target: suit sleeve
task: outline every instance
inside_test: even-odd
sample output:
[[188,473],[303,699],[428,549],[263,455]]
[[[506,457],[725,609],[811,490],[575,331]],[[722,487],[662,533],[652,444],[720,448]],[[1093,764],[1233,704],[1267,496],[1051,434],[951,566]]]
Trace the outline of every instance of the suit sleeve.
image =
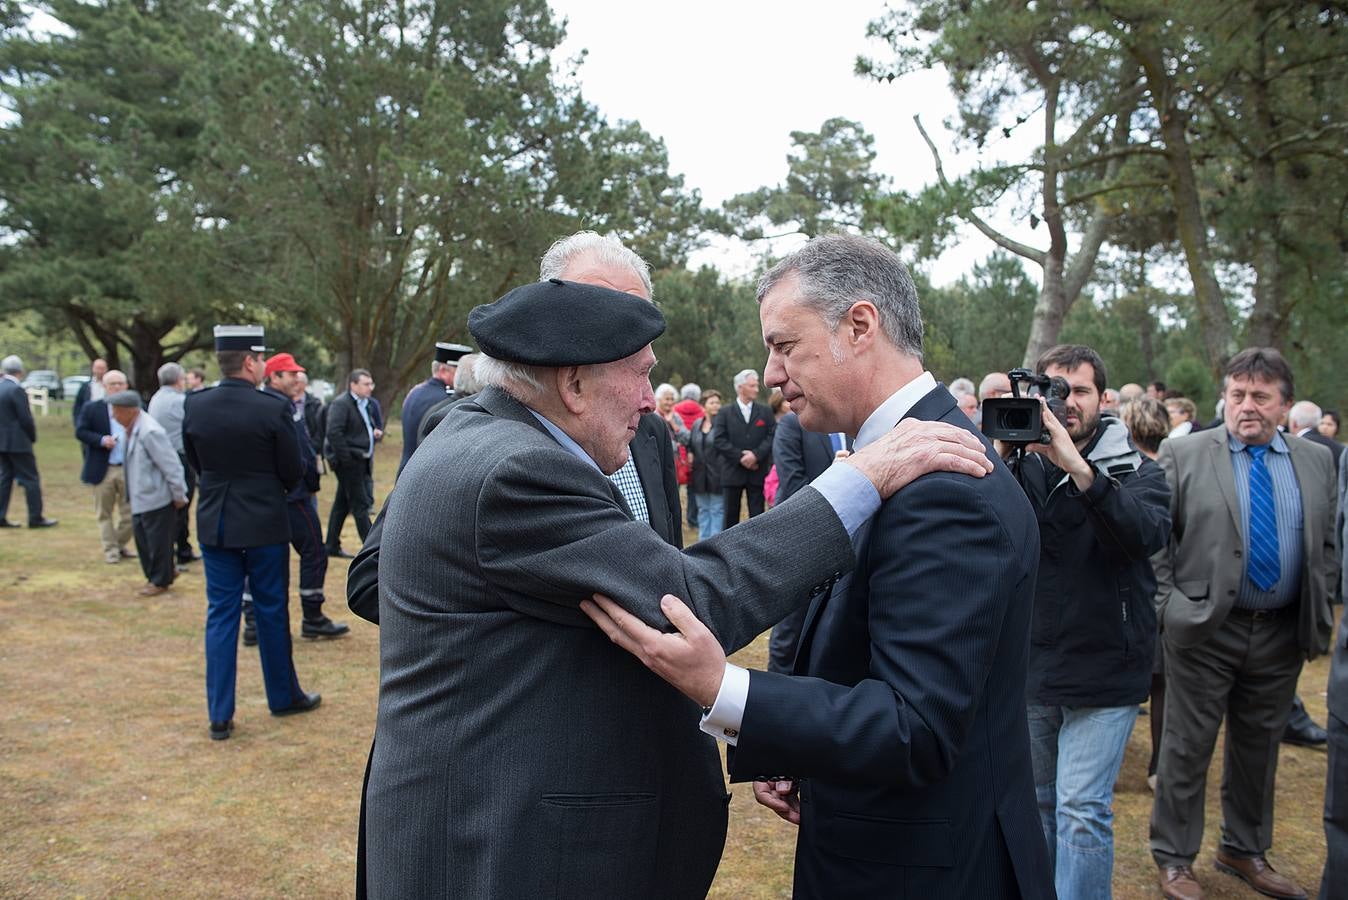
[[375,625],[379,625],[378,568],[383,525],[388,508],[387,498],[363,544],[351,563],[347,576],[347,593],[348,605],[352,612]]
[[765,470],[772,464],[774,439],[777,423],[774,415],[768,407],[762,407],[763,413],[762,417],[765,421],[766,429],[763,439],[752,449],[761,469]]
[[[538,453],[512,453],[499,461],[483,486],[476,513],[479,563],[501,598],[520,613],[587,628],[591,623],[575,607],[594,593],[604,593],[654,628],[671,627],[659,607],[661,596],[669,592],[684,600],[730,652],[741,648],[854,564],[848,533],[828,502],[816,490],[805,491],[784,516],[776,509],[682,551],[664,542],[648,524],[634,522],[621,511],[608,480],[575,456],[560,449],[541,460]],[[794,548],[785,558],[779,550],[782,546]]]
[[166,433],[160,431],[146,432],[143,437],[148,454],[156,467],[162,472],[169,485],[173,499],[179,501],[186,500],[186,483],[181,461],[172,446]]
[[1127,561],[1141,561],[1168,544],[1170,532],[1170,492],[1164,472],[1153,462],[1144,458],[1137,471],[1120,481],[1098,471],[1095,480],[1085,492],[1078,491],[1074,482],[1068,481],[1067,496],[1077,498],[1086,505],[1088,518],[1100,543]]
[[1174,577],[1174,551],[1183,536],[1184,528],[1182,482],[1171,442],[1163,441],[1157,460],[1158,467],[1163,471],[1170,492],[1169,503],[1171,531],[1168,543],[1152,557],[1153,570],[1157,581],[1156,605],[1159,620],[1163,621],[1164,610],[1176,592]]
[[108,432],[100,431],[96,426],[92,412],[96,407],[87,402],[82,409],[76,428],[76,436],[82,442],[94,448],[102,448],[102,438],[107,436]]
[[346,410],[347,404],[335,400],[325,410],[326,416],[325,435],[330,452],[335,462],[344,464],[350,460],[350,454],[345,437],[346,423]]
[[726,405],[717,415],[713,421],[712,438],[712,444],[714,449],[728,465],[739,466],[739,453],[731,442],[728,430],[728,410],[733,407]]
[[21,388],[14,393],[15,400],[16,414],[20,425],[30,442],[35,443],[39,440],[26,391]]
[[72,423],[78,428],[80,420],[80,415],[83,408],[86,404],[90,393],[89,382],[83,382],[77,392],[72,405]]
[[803,431],[795,414],[786,416],[778,423],[773,442],[773,455],[777,469],[779,484],[776,502],[780,504],[804,487],[808,482],[805,471]]
[[732,768],[732,782],[772,773],[825,778],[836,783],[923,787],[947,778],[964,752],[1000,642],[1025,637],[1001,633],[1008,598],[1024,595],[1034,572],[1023,565],[1021,551],[980,494],[954,476],[925,476],[883,506],[874,525],[870,550],[868,630],[870,637],[870,677],[850,687],[821,679],[753,671]]

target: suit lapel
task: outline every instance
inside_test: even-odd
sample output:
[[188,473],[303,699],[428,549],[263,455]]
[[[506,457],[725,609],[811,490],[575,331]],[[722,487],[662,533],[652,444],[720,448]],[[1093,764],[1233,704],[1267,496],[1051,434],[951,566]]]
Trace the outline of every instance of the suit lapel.
[[850,589],[851,581],[862,568],[863,562],[863,554],[868,542],[873,520],[868,520],[858,530],[853,538],[857,561],[857,568],[852,572],[834,580],[827,589],[811,600],[801,630],[801,635],[797,645],[797,651],[792,670],[793,674],[805,674],[809,661],[812,644],[825,608],[835,594],[846,594]]
[[[664,501],[662,482],[662,474],[659,470],[659,449],[655,442],[661,437],[652,428],[642,427],[631,443],[630,452],[639,478],[646,503],[651,526],[668,542],[670,537],[667,533],[669,517]],[[667,428],[662,421],[660,428]],[[643,423],[647,421],[643,416]]]
[[1229,448],[1227,444],[1227,433],[1225,427],[1214,429],[1214,436],[1210,443],[1209,452],[1209,459],[1214,470],[1215,480],[1227,506],[1238,535],[1244,538],[1244,525],[1241,514],[1239,501],[1236,490],[1234,469]]

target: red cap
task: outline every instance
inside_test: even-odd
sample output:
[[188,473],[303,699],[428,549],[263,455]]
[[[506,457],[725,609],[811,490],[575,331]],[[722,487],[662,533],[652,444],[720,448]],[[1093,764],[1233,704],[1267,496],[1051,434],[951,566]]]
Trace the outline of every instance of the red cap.
[[275,354],[266,360],[264,373],[267,377],[276,372],[305,372],[306,370],[297,364],[292,354],[283,352]]

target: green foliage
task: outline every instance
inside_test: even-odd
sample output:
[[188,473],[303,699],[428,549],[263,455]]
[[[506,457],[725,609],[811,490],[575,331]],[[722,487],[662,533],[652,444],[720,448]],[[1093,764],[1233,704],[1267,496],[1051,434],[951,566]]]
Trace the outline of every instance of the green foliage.
[[925,364],[946,383],[959,376],[970,377],[977,384],[988,372],[1009,370],[1019,364],[1029,330],[1038,289],[1026,274],[1020,260],[1006,253],[995,253],[974,267],[972,273],[953,285],[943,288],[926,288],[920,291],[925,330],[924,345]]
[[733,375],[747,367],[761,372],[766,359],[753,284],[725,280],[714,269],[705,266],[697,270],[673,269],[656,273],[653,280],[654,297],[668,321],[667,331],[655,344],[658,363],[651,377],[654,383],[666,381],[678,386],[694,380],[704,389],[716,388],[727,400],[732,394]]

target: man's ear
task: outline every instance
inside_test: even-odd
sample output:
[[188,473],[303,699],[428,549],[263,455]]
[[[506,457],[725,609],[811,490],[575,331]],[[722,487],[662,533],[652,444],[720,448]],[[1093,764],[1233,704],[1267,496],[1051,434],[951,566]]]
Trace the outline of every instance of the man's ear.
[[873,344],[880,334],[880,314],[878,308],[869,299],[860,299],[852,304],[840,323],[842,336],[847,344],[855,351],[860,351]]
[[579,415],[585,411],[588,399],[586,392],[587,385],[584,373],[587,367],[581,366],[567,366],[555,369],[556,384],[559,396],[565,408],[573,415]]

